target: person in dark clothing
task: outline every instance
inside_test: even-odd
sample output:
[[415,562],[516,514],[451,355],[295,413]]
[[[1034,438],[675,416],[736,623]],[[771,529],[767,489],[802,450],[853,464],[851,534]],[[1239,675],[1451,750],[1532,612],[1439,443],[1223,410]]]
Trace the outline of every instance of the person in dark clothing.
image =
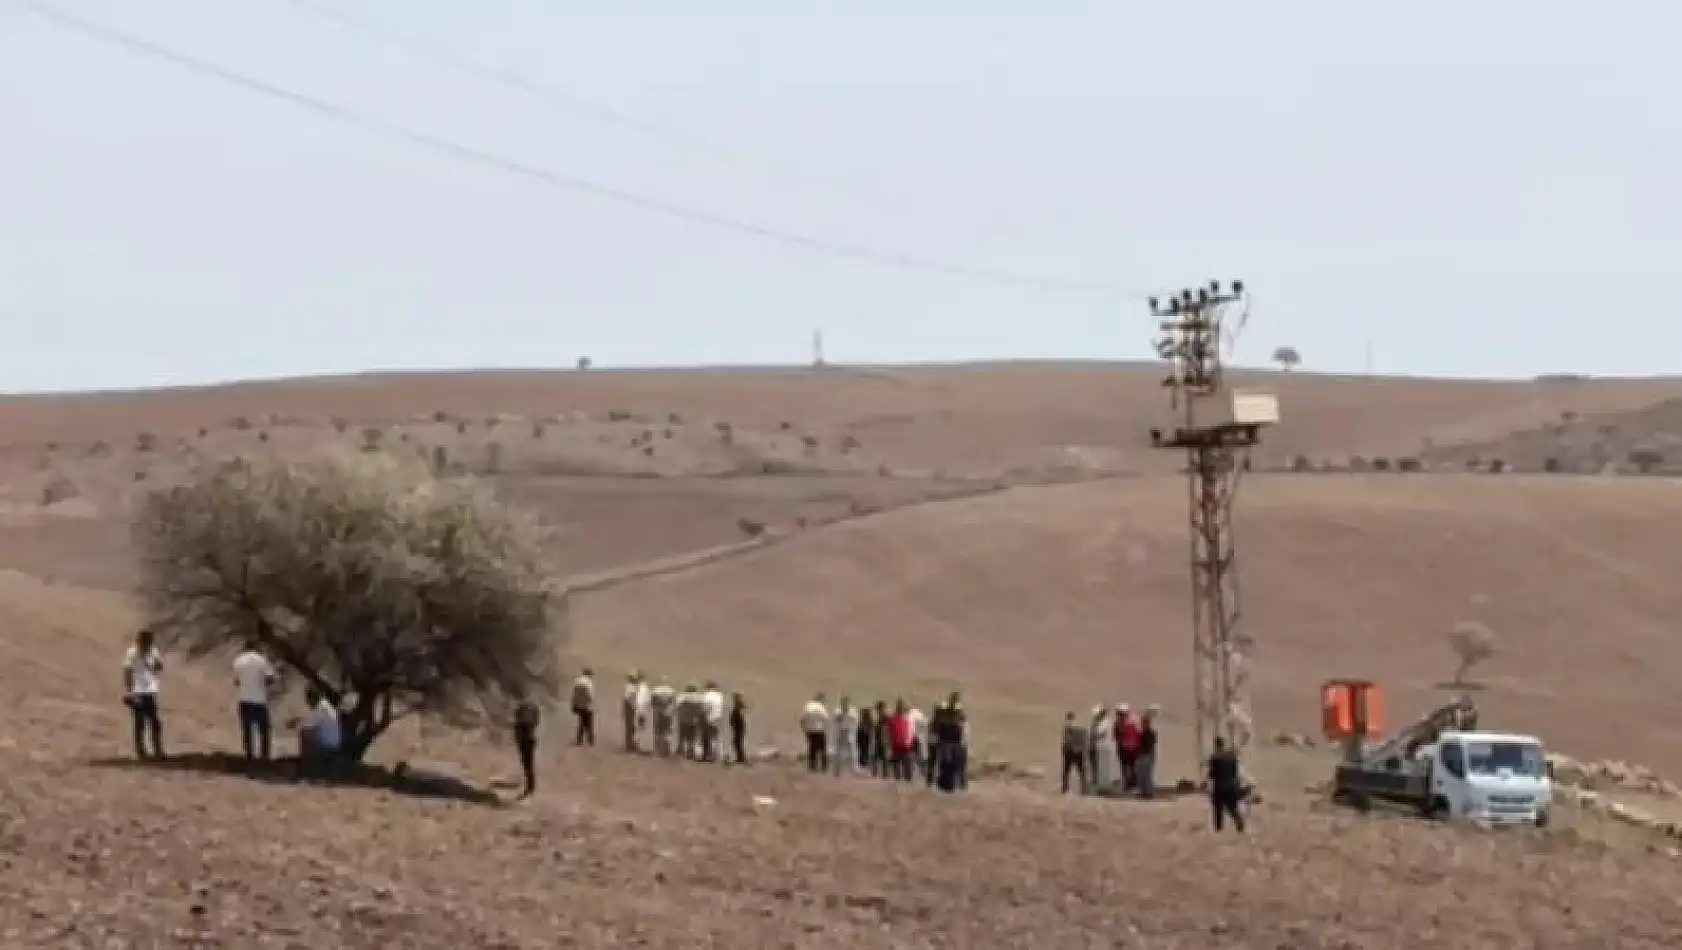
[[937,703],[931,710],[925,732],[923,758],[924,781],[927,788],[935,788],[941,744],[934,727],[935,718],[940,715],[940,707]]
[[873,720],[875,731],[872,738],[870,759],[869,757],[871,775],[882,778],[892,778],[891,759],[890,713],[884,701],[879,701],[875,704]]
[[1243,794],[1243,784],[1240,766],[1237,754],[1228,748],[1224,738],[1216,736],[1213,753],[1207,761],[1207,776],[1214,828],[1216,832],[1223,830],[1225,819],[1230,818],[1235,831],[1241,834],[1245,829],[1245,821],[1240,807]]
[[1158,710],[1152,706],[1141,719],[1138,750],[1135,766],[1135,783],[1139,797],[1143,799],[1153,799],[1155,794],[1155,777],[1157,758],[1158,736],[1155,723]]
[[584,668],[578,678],[574,681],[571,704],[576,723],[576,729],[574,745],[595,745],[594,715],[595,701],[593,671],[589,668]]
[[856,746],[858,761],[853,765],[860,770],[868,770],[873,762],[877,732],[874,713],[870,706],[862,705],[859,710],[856,731]]
[[739,692],[734,693],[729,716],[729,727],[735,760],[739,764],[748,764],[746,749],[747,724],[746,720],[747,706],[743,694]]
[[1071,789],[1071,773],[1078,777],[1078,787],[1081,794],[1086,794],[1088,790],[1087,760],[1089,741],[1089,728],[1077,718],[1075,712],[1068,712],[1064,721],[1061,740],[1062,763],[1061,776],[1061,794],[1068,794]]
[[950,793],[967,784],[963,773],[966,769],[964,744],[965,718],[959,693],[953,692],[947,702],[936,708],[930,727],[930,732],[936,747],[936,784],[943,791]]
[[541,713],[538,704],[528,698],[518,703],[514,711],[513,728],[513,737],[518,754],[524,782],[521,798],[530,797],[536,790],[535,756]]

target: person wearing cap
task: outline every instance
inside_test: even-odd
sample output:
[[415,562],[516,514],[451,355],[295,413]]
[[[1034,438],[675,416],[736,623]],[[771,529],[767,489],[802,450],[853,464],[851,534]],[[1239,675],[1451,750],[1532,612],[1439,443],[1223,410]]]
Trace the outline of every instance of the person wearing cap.
[[1137,781],[1136,769],[1139,746],[1139,723],[1126,703],[1117,705],[1115,729],[1117,752],[1121,767],[1122,791],[1126,792],[1135,789]]

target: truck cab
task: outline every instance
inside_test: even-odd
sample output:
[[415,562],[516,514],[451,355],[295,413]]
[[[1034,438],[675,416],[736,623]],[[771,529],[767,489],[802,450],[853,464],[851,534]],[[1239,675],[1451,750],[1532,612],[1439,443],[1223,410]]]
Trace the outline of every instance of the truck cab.
[[1446,731],[1439,734],[1435,743],[1421,748],[1416,755],[1427,765],[1430,813],[1442,818],[1501,824],[1527,824],[1539,827],[1547,825],[1553,793],[1543,745],[1535,736],[1477,731]]

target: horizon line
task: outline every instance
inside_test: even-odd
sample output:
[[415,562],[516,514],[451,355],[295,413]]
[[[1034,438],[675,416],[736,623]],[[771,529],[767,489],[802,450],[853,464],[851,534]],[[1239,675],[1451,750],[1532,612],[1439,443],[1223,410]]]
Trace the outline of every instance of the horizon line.
[[[1140,371],[1165,365],[1159,360],[1027,357],[1020,358],[804,363],[631,364],[582,368],[553,366],[389,367],[237,377],[185,383],[77,389],[0,390],[0,400],[9,401],[179,394],[243,388],[283,387],[289,385],[347,383],[408,377],[519,376],[586,376],[648,374],[694,375],[835,374],[890,375],[897,371],[957,371],[999,369],[1092,370],[1112,369]],[[1297,376],[1340,381],[1406,381],[1475,384],[1534,384],[1586,382],[1658,382],[1682,379],[1682,374],[1603,375],[1567,372],[1550,372],[1520,376],[1466,376],[1300,369],[1284,370],[1269,366],[1229,365],[1228,370],[1242,374],[1281,377]]]

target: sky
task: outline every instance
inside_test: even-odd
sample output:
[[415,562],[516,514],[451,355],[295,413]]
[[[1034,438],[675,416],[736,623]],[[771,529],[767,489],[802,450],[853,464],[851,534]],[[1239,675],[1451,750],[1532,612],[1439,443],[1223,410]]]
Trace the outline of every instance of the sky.
[[[1652,2],[1249,2],[761,0],[587,4],[559,0],[0,0],[0,391],[184,385],[229,379],[401,368],[624,366],[808,362],[817,329],[830,362],[1148,358],[1154,327],[1144,297],[1210,279],[1243,278],[1254,298],[1234,359],[1259,364],[1282,344],[1299,349],[1305,370],[1512,377],[1558,372],[1629,375],[1682,373],[1682,326],[1673,301],[1682,249],[1681,5]],[[375,122],[370,128],[79,32],[32,12],[32,2]],[[945,267],[892,266],[857,256],[858,249]]]

